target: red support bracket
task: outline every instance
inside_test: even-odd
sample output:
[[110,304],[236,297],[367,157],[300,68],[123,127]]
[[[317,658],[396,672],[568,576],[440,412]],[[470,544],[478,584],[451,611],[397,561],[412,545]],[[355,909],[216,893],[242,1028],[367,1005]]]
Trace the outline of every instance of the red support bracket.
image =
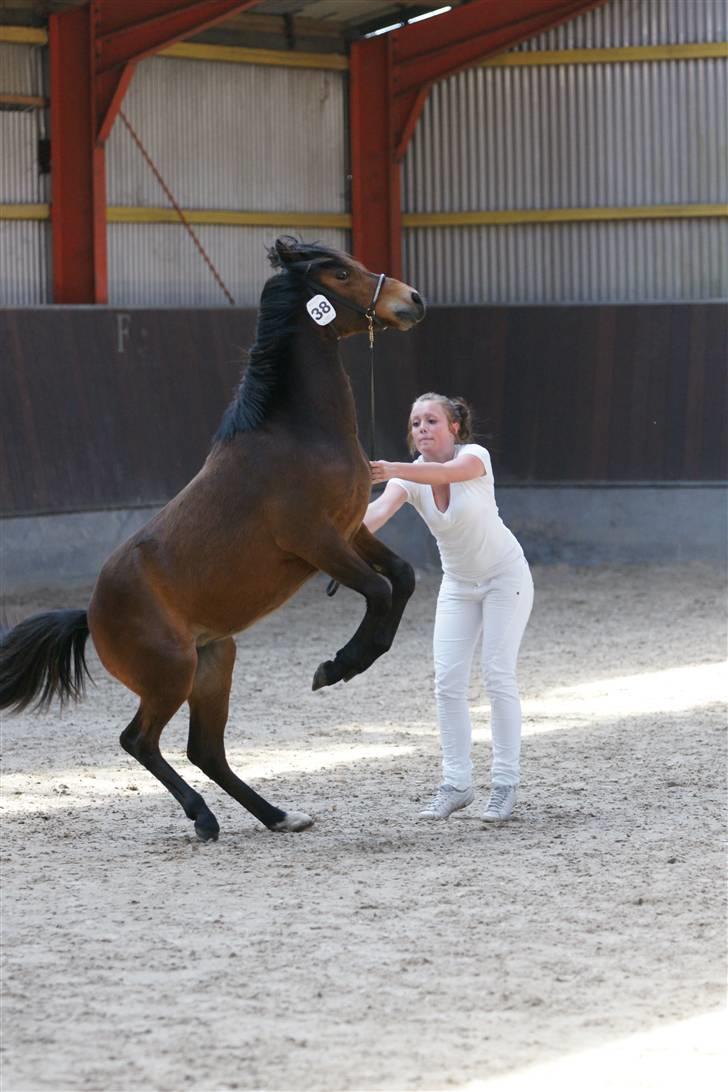
[[175,42],[255,5],[259,0],[127,0],[93,0],[49,17],[52,173],[53,297],[55,303],[104,303],[108,301],[107,276],[105,144],[138,61]]
[[[605,0],[472,0],[443,15],[394,31],[387,35],[361,40],[352,44],[350,104],[351,130],[353,251],[369,268],[385,270],[395,276],[401,275],[400,165],[433,83],[605,2]],[[383,94],[387,95],[387,104],[382,106]]]

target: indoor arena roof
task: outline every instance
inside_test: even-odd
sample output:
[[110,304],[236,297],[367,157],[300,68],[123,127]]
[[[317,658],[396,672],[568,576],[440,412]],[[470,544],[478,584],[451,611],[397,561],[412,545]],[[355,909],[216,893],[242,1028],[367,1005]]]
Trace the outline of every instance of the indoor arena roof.
[[[345,51],[347,42],[387,26],[395,25],[442,8],[459,6],[461,0],[338,0],[259,0],[255,7],[222,22],[189,40],[274,49],[296,48],[306,50]],[[81,5],[88,0],[0,0],[0,24],[44,25],[50,15]]]

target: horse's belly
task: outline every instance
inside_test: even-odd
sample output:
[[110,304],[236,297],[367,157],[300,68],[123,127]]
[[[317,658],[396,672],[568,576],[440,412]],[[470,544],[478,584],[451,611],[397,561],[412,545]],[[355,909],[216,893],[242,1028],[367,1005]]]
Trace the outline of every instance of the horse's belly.
[[201,597],[193,614],[199,620],[192,623],[197,643],[204,643],[243,631],[265,616],[275,611],[294,595],[306,581],[316,572],[315,568],[300,559],[293,559],[287,563],[246,574],[240,574],[239,579],[228,579],[224,594],[220,596]]

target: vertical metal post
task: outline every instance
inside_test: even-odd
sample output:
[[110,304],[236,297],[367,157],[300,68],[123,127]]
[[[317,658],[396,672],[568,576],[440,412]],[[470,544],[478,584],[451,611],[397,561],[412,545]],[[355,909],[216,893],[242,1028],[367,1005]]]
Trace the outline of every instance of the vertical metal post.
[[393,114],[394,104],[390,35],[353,42],[350,63],[350,114],[352,181],[352,216],[353,252],[369,269],[384,270],[391,276],[401,277],[402,254],[401,241],[400,167],[395,157]]
[[53,238],[53,301],[58,303],[106,302],[106,210],[103,147],[97,147],[95,137],[95,95],[92,16],[90,4],[49,18],[51,105],[51,145],[52,167],[51,216]]

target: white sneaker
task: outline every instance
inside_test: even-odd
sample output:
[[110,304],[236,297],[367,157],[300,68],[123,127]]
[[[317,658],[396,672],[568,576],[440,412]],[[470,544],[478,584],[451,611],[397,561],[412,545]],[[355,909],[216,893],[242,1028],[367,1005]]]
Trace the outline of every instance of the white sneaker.
[[419,813],[419,818],[430,819],[446,819],[454,812],[464,808],[474,801],[474,792],[472,787],[461,790],[447,784],[443,784],[438,789],[431,803]]
[[496,822],[506,820],[511,817],[516,801],[516,786],[500,785],[493,785],[491,791],[490,797],[482,818],[484,822]]

